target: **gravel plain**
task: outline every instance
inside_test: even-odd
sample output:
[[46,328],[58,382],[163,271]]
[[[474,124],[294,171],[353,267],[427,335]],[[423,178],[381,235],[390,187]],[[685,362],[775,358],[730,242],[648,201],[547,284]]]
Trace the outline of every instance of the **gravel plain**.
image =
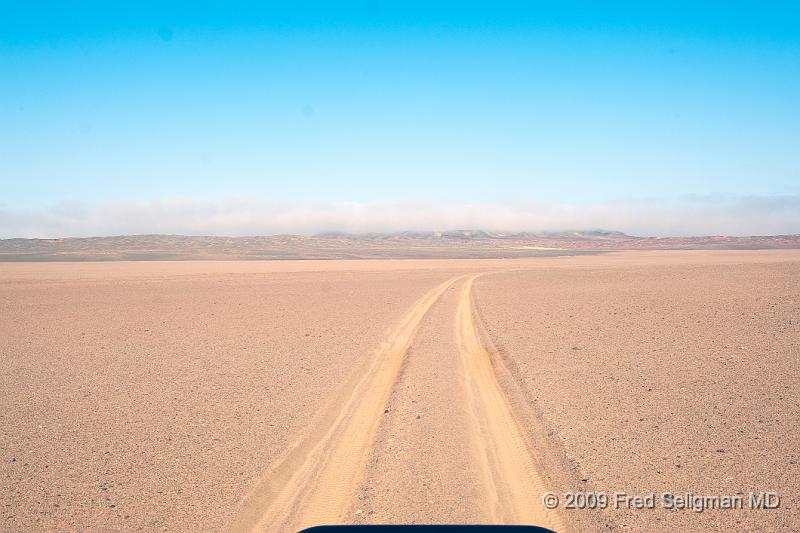
[[0,266],[0,457],[1,531],[108,530],[220,531],[250,487],[303,431],[348,374],[379,344],[384,333],[421,294],[450,275],[435,268],[391,268],[386,264],[297,263],[223,263],[13,264]]
[[[297,490],[309,488],[295,477],[301,473],[336,485],[338,472],[359,481],[341,522],[513,522],[524,516],[540,516],[564,531],[797,531],[800,527],[797,451],[800,429],[800,253],[791,251],[616,252],[604,255],[502,260],[40,263],[0,263],[0,531],[220,531],[239,523],[276,531],[285,530],[259,521],[261,499],[252,497],[294,450],[312,450],[283,469]],[[559,511],[551,516],[531,514],[524,499],[537,503],[543,491],[648,494],[745,495],[752,491],[776,491],[781,497],[780,509],[684,511],[615,509]],[[362,449],[349,460],[347,442],[356,434]],[[482,340],[468,342],[471,313]],[[325,458],[326,449],[342,452],[336,459]],[[381,365],[391,363],[397,370],[383,373]],[[291,509],[292,493],[282,501]]]
[[[536,267],[526,271],[493,274],[477,279],[477,306],[489,341],[502,356],[513,377],[509,391],[517,389],[539,451],[556,480],[555,493],[597,491],[605,494],[656,495],[656,509],[632,510],[624,500],[619,509],[569,511],[568,516],[583,530],[676,531],[800,531],[800,470],[797,444],[800,440],[800,260],[798,252],[759,254],[674,252],[670,254],[621,254],[562,262],[561,268]],[[664,510],[659,501],[664,492],[680,495],[744,495],[744,510]],[[780,509],[748,511],[750,491],[776,491],[781,497]]]

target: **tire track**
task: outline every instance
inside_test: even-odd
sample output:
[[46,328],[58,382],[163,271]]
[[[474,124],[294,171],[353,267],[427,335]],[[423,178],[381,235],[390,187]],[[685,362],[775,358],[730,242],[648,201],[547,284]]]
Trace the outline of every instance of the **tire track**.
[[464,369],[464,376],[472,424],[470,430],[481,472],[491,521],[495,523],[538,525],[558,531],[565,531],[565,525],[558,512],[544,508],[540,496],[548,489],[538,469],[537,461],[523,429],[514,415],[509,400],[498,383],[490,353],[483,347],[473,319],[472,296],[473,281],[479,276],[474,274],[465,282],[459,302],[456,317],[456,337]]
[[398,325],[389,334],[370,362],[364,373],[356,376],[343,386],[341,396],[331,404],[304,440],[291,450],[275,468],[246,496],[229,528],[231,532],[262,530],[279,531],[297,530],[308,526],[341,522],[349,508],[359,484],[385,406],[400,372],[407,351],[423,318],[431,307],[447,289],[464,276],[458,276],[443,283],[429,292],[414,304]]

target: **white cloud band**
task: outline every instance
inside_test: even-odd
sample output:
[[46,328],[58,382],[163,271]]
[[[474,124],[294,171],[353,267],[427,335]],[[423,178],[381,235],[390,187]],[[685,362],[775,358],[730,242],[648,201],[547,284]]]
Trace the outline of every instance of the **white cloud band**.
[[582,206],[536,202],[518,202],[503,204],[444,204],[427,201],[409,201],[362,203],[284,202],[260,198],[170,198],[144,202],[122,202],[91,205],[63,204],[48,209],[28,210],[0,208],[0,238],[27,237],[43,238],[100,236],[134,234],[166,234],[239,236],[285,234],[312,234],[325,231],[364,232],[383,232],[411,230],[479,229],[501,231],[547,231],[595,229],[616,230],[639,236],[744,235],[800,234],[800,196],[694,196],[667,203],[658,201],[627,201]]

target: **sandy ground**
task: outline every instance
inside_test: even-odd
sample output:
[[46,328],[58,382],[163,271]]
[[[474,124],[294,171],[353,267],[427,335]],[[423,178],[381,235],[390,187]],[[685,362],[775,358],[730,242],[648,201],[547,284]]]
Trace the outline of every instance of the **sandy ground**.
[[420,295],[449,276],[429,269],[371,271],[354,264],[350,270],[311,270],[312,265],[298,265],[293,273],[284,264],[235,264],[230,273],[189,263],[133,264],[108,269],[91,265],[29,265],[29,280],[17,270],[3,272],[0,284],[0,481],[2,531],[88,530],[151,530],[220,531],[232,517],[243,495],[306,429],[344,379],[379,345],[384,335]]
[[[535,523],[559,530],[794,530],[798,529],[796,451],[800,399],[798,337],[800,253],[771,252],[654,252],[514,260],[360,261],[22,264],[0,264],[0,485],[3,531],[89,530],[288,531],[319,522],[474,522]],[[540,495],[547,490],[721,494],[773,489],[783,497],[780,510],[707,512],[646,510],[554,511],[543,508]]]
[[782,498],[780,509],[755,511],[718,510],[705,512],[652,510],[571,511],[570,516],[586,530],[677,531],[797,531],[800,527],[800,471],[797,448],[800,432],[800,256],[792,253],[769,256],[749,255],[744,263],[730,262],[731,257],[685,254],[682,261],[643,256],[620,262],[620,257],[599,258],[596,264],[496,274],[477,280],[477,302],[488,336],[507,362],[529,408],[528,426],[540,437],[536,444],[551,472],[557,472],[556,492],[600,491],[606,493],[735,495],[752,491],[776,491]]
[[463,378],[462,374],[453,372],[461,364],[451,324],[461,291],[459,285],[451,286],[432,308],[429,315],[418,331],[399,380],[387,405],[357,502],[351,512],[359,523],[418,523],[439,520],[455,523],[479,522],[485,515],[485,507],[481,501],[480,466],[469,459],[473,456],[469,439],[464,438],[470,427],[468,400],[464,387],[454,387],[454,382]]

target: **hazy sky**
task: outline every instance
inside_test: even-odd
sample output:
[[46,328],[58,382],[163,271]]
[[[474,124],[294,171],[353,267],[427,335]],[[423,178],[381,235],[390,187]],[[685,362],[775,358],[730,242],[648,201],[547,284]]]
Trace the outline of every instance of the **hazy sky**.
[[471,223],[510,229],[559,229],[576,224],[655,234],[800,232],[800,2],[735,2],[550,2],[326,2],[33,2],[5,3],[0,21],[0,237],[156,232],[244,234],[342,229],[451,229],[430,226]]

